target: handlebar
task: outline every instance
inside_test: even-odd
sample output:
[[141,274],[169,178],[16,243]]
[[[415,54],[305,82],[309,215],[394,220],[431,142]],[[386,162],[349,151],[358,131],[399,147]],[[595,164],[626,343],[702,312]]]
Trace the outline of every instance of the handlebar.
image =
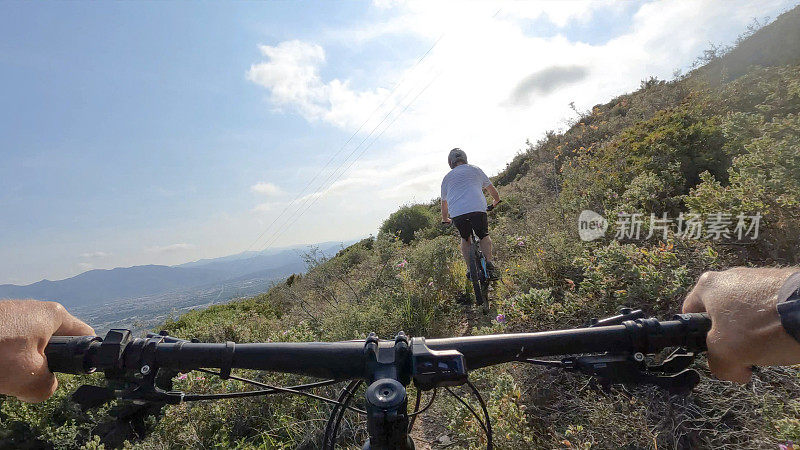
[[[364,340],[336,342],[279,343],[195,343],[162,336],[130,339],[130,332],[126,330],[111,330],[104,340],[97,336],[82,336],[76,337],[54,336],[44,350],[51,372],[86,373],[94,370],[132,372],[140,371],[145,365],[187,371],[200,368],[253,369],[340,380],[369,378],[368,370],[369,360]],[[690,351],[705,350],[705,337],[712,323],[706,314],[681,314],[666,322],[655,319],[624,320],[614,325],[530,333],[474,336],[433,339],[418,338],[433,352],[454,350],[462,354],[467,369],[472,370],[493,365],[539,357],[606,352],[656,353],[668,347],[683,347]],[[395,347],[396,340],[379,340],[377,345],[382,352]],[[413,349],[408,356],[413,359]]]
[[520,361],[532,358],[591,353],[608,352],[655,353],[669,347],[683,347],[691,351],[705,351],[705,337],[711,325],[711,321],[706,314],[683,314],[675,316],[671,321],[659,321],[655,319],[639,319],[635,321],[626,321],[619,325],[528,333],[475,336],[426,340],[431,349],[439,350],[452,349],[461,352],[465,357],[470,370],[508,362]]
[[[409,414],[406,387],[413,380],[417,390],[417,408],[422,390],[468,384],[483,408],[487,448],[493,448],[489,413],[479,391],[468,381],[468,370],[516,361],[576,371],[595,377],[601,384],[624,383],[657,385],[674,393],[688,392],[700,381],[699,373],[687,367],[694,361],[694,352],[703,351],[711,322],[707,314],[681,314],[667,321],[643,318],[642,310],[624,309],[620,315],[600,320],[593,320],[584,328],[529,333],[426,339],[422,337],[409,338],[401,331],[391,340],[380,340],[372,333],[364,340],[336,342],[284,343],[203,343],[187,341],[162,334],[132,339],[129,330],[110,330],[104,339],[97,336],[59,336],[51,338],[45,350],[51,372],[88,373],[98,369],[104,371],[106,378],[126,383],[126,389],[85,385],[75,391],[72,399],[85,408],[97,407],[115,398],[133,400],[133,405],[125,417],[149,413],[151,405],[177,404],[186,401],[241,397],[282,392],[307,395],[337,405],[329,417],[323,441],[325,450],[333,449],[341,418],[357,387],[364,381],[370,383],[364,395],[367,426],[370,438],[363,447],[379,449],[414,449],[409,433],[414,422],[409,418],[425,409]],[[163,369],[172,374],[200,369],[219,368],[217,375],[224,379],[230,378],[232,369],[254,369],[330,379],[284,389],[239,377],[234,378],[263,388],[259,390],[216,394],[189,394],[172,390],[171,380],[160,386],[156,376]],[[300,390],[326,385],[352,379],[336,401]],[[679,347],[660,363],[643,355],[657,353],[669,347]],[[560,361],[543,361],[532,358],[571,354]]]

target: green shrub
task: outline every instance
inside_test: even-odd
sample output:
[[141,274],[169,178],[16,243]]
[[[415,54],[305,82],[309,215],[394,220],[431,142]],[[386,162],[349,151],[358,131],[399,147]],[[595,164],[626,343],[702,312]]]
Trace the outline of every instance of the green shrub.
[[640,246],[613,241],[608,245],[587,251],[578,261],[584,267],[583,278],[579,285],[578,295],[587,300],[586,306],[591,308],[597,317],[614,313],[620,306],[631,306],[648,305],[651,309],[649,313],[667,313],[679,310],[683,299],[701,273],[714,268],[718,257],[717,252],[712,248],[697,241],[673,241],[650,246]]
[[578,303],[558,301],[553,298],[551,289],[532,289],[526,293],[521,293],[508,298],[498,299],[496,306],[498,315],[502,314],[503,321],[515,329],[513,331],[535,331],[532,327],[536,326],[536,330],[544,330],[571,322],[576,312],[574,308]]
[[381,226],[380,231],[385,234],[398,237],[406,244],[410,243],[414,239],[415,233],[419,230],[432,226],[436,223],[436,218],[434,213],[427,207],[423,205],[412,205],[402,207],[387,218]]
[[462,257],[458,247],[458,241],[450,236],[443,236],[430,240],[421,241],[414,246],[408,254],[409,269],[413,278],[423,286],[451,298],[460,290],[463,275],[455,271],[454,265],[458,265],[462,261]]
[[[729,214],[735,222],[738,215],[751,216],[759,214],[763,217],[758,238],[742,247],[749,259],[759,259],[791,264],[800,262],[800,229],[796,226],[800,218],[800,114],[791,114],[770,122],[762,122],[760,135],[743,144],[743,152],[734,158],[729,174],[730,184],[723,184],[710,174],[704,174],[702,183],[692,190],[685,200],[691,210],[706,215],[720,212]],[[733,136],[736,141],[745,141],[742,135],[752,134],[752,129]]]
[[723,179],[730,162],[723,149],[724,139],[716,117],[708,117],[698,107],[683,107],[675,110],[659,111],[652,119],[637,124],[624,130],[612,141],[604,145],[596,144],[592,146],[575,149],[562,166],[564,181],[563,202],[576,212],[582,209],[611,210],[618,204],[618,200],[609,197],[610,192],[622,196],[635,179],[647,173],[658,174],[656,182],[659,198],[663,201],[687,193],[689,189],[699,183],[701,172],[708,171]]

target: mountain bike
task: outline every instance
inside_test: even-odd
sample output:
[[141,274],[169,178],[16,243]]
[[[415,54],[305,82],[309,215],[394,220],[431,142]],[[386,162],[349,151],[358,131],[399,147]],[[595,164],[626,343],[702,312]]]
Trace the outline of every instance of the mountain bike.
[[[472,283],[476,305],[480,306],[484,314],[489,313],[489,304],[488,293],[490,285],[490,279],[487,265],[487,261],[480,248],[480,239],[473,229],[471,233],[468,268],[468,277]],[[487,212],[491,212],[496,205],[490,204],[487,207]]]
[[[122,430],[141,438],[146,431],[145,418],[160,414],[164,406],[183,402],[270,395],[281,393],[304,395],[333,405],[320,446],[327,450],[334,449],[345,411],[352,411],[365,416],[368,439],[362,448],[369,450],[414,450],[414,443],[409,434],[417,417],[428,409],[441,389],[452,395],[473,414],[486,436],[487,449],[493,449],[493,432],[487,407],[478,389],[468,380],[468,371],[504,363],[519,362],[583,373],[593,377],[601,384],[651,384],[679,394],[688,392],[700,381],[699,373],[689,368],[696,352],[704,351],[706,338],[711,322],[706,314],[682,314],[665,321],[645,317],[642,311],[629,309],[616,316],[593,322],[582,328],[530,333],[472,336],[435,339],[407,336],[401,331],[390,340],[381,340],[373,332],[364,340],[337,342],[273,343],[203,343],[175,338],[164,332],[133,339],[129,330],[113,329],[105,336],[52,337],[45,350],[50,371],[77,374],[104,371],[108,387],[85,385],[76,390],[71,398],[84,408],[98,407],[118,398],[123,401],[114,409],[116,418],[103,439],[114,435],[121,446]],[[173,390],[172,379],[179,372],[196,370],[256,386],[255,390],[210,394],[196,394]],[[279,387],[233,375],[231,369],[251,369],[320,378],[325,380],[286,387]],[[327,398],[309,391],[338,383],[346,383],[337,399]],[[481,413],[451,388],[466,385],[477,400]],[[362,407],[352,404],[357,389],[366,383]],[[413,381],[417,394],[411,412],[406,389]],[[672,348],[672,352],[658,364],[652,356]],[[421,407],[422,392],[430,392],[426,405]],[[563,356],[560,360],[536,358]]]

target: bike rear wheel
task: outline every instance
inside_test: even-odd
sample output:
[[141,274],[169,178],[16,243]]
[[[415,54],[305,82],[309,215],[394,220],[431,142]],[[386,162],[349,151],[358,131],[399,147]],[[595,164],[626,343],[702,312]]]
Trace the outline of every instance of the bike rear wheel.
[[485,301],[481,279],[485,278],[481,267],[479,258],[478,247],[474,240],[472,240],[470,252],[470,259],[469,268],[470,278],[472,282],[476,303],[478,305],[483,305]]
[[489,312],[489,299],[488,295],[489,287],[488,270],[486,266],[487,262],[484,256],[479,253],[479,278],[482,300],[483,298],[482,310],[485,314]]

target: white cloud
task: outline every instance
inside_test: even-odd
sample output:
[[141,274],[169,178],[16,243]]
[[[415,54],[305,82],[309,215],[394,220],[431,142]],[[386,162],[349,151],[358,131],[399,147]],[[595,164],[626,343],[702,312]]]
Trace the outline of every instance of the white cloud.
[[85,262],[81,262],[77,264],[81,272],[83,272],[94,269],[94,265],[90,263]]
[[145,250],[150,253],[156,253],[163,254],[183,252],[195,249],[195,245],[184,243],[177,243],[163,246],[154,246],[146,248]]
[[286,108],[297,112],[310,121],[323,120],[342,127],[355,126],[354,117],[375,108],[389,91],[383,89],[359,92],[350,89],[348,82],[334,79],[324,83],[319,74],[319,68],[325,61],[325,52],[320,45],[294,40],[282,42],[275,46],[263,45],[259,48],[268,61],[253,64],[247,73],[247,79],[270,90],[272,104],[279,109]]
[[252,210],[254,212],[272,212],[278,209],[284,203],[274,202],[263,202],[256,205]]
[[272,183],[268,182],[259,182],[252,186],[251,187],[251,191],[268,197],[272,197],[280,195],[283,193],[282,189],[276,185]]
[[78,255],[82,258],[88,259],[101,258],[106,258],[112,256],[112,254],[107,252],[99,251],[96,251],[92,252],[88,252]]
[[504,4],[502,13],[509,17],[520,17],[530,19],[534,19],[541,16],[545,16],[558,27],[563,27],[567,25],[572,21],[585,22],[591,18],[594,11],[603,8],[610,8],[623,2],[618,1],[612,2],[600,2],[593,0],[578,0],[580,1],[560,2],[547,1],[533,2],[513,2]]

